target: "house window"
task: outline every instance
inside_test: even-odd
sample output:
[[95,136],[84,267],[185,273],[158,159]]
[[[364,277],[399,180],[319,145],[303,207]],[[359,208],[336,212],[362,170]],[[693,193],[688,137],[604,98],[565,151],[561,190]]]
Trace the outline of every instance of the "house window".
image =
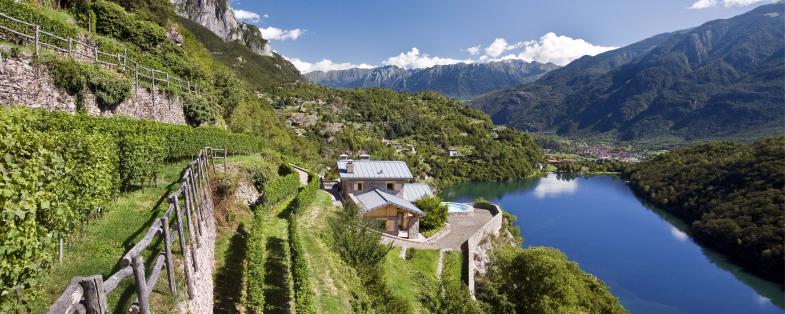
[[358,191],[362,191],[363,189],[363,184],[361,183],[356,183],[356,189],[354,190]]
[[394,189],[394,183],[387,183],[387,190],[389,191],[393,191]]

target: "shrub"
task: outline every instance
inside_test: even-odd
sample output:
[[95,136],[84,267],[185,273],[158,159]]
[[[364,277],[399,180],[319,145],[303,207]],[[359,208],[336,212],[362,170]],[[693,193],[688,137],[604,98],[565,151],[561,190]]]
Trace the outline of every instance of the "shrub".
[[166,32],[162,27],[152,22],[143,20],[127,12],[120,6],[111,2],[102,0],[98,0],[93,2],[89,9],[96,14],[96,26],[95,31],[100,34],[106,35],[115,38],[129,41],[144,50],[152,50],[167,41]]
[[[0,0],[0,5],[3,9],[3,13],[20,20],[39,25],[42,30],[65,38],[74,37],[79,33],[77,28],[63,21],[58,20],[50,15],[46,14],[46,8],[26,1],[22,2],[14,0]],[[0,25],[31,35],[34,34],[29,26],[18,23],[5,19],[0,19]],[[46,43],[58,46],[67,49],[67,42],[52,38],[48,36],[42,36],[41,40]]]
[[310,181],[300,192],[294,202],[294,213],[298,214],[302,213],[313,201],[320,186],[320,181],[318,177],[310,175]]
[[428,196],[430,197],[425,197],[415,202],[415,205],[423,211],[427,215],[420,219],[420,228],[423,232],[431,230],[435,230],[443,227],[447,220],[448,212],[447,206],[442,203],[441,199],[437,196]]
[[164,146],[162,138],[158,136],[150,134],[136,134],[123,136],[120,142],[120,177],[121,185],[125,191],[134,187],[143,187],[145,184],[154,180],[156,176],[158,167],[163,163],[164,157]]
[[350,205],[329,220],[332,242],[333,247],[346,262],[353,267],[363,269],[371,269],[377,267],[391,249],[393,245],[386,245],[381,243],[381,234],[372,230],[368,222],[360,218],[356,207]]
[[299,227],[297,224],[297,215],[292,214],[289,218],[289,238],[291,262],[291,266],[293,278],[293,283],[295,295],[295,308],[297,313],[316,313],[314,294],[311,279],[311,273],[305,257],[305,253],[299,231]]
[[265,270],[264,263],[265,241],[263,231],[263,211],[254,213],[254,222],[249,234],[248,244],[246,266],[247,271],[246,278],[246,311],[250,313],[262,313],[264,306],[264,284]]
[[77,107],[81,112],[84,108],[85,93],[89,90],[95,94],[97,106],[103,110],[112,109],[130,97],[131,94],[132,84],[130,80],[120,75],[94,65],[81,63],[70,59],[55,57],[48,57],[43,62],[49,70],[54,81],[55,86],[62,89],[72,96],[76,97]]
[[274,180],[269,182],[262,190],[262,204],[265,206],[271,206],[280,202],[290,196],[296,194],[300,184],[299,177],[296,173],[290,173],[290,174],[277,178]]
[[216,124],[220,109],[210,104],[207,99],[201,96],[187,93],[183,95],[183,102],[184,104],[183,108],[185,117],[188,123],[193,126],[208,125]]

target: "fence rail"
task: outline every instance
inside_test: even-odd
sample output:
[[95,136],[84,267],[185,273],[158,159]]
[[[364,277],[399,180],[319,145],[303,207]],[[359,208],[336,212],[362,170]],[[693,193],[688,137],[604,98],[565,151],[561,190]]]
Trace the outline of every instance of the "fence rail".
[[0,24],[0,31],[5,31],[25,41],[33,43],[36,58],[40,53],[40,49],[45,48],[55,52],[65,54],[72,59],[76,56],[91,60],[97,64],[125,72],[133,77],[134,87],[138,89],[140,78],[148,80],[152,87],[152,94],[155,95],[156,83],[163,84],[169,87],[174,86],[180,90],[193,94],[200,94],[199,89],[188,81],[172,76],[166,72],[144,66],[129,57],[126,49],[121,53],[116,53],[101,51],[98,45],[94,46],[74,38],[66,38],[44,31],[39,25],[25,21],[20,20],[0,12],[0,20],[9,21],[22,25],[17,28]]
[[[100,275],[73,278],[60,296],[49,308],[48,313],[108,313],[107,296],[126,278],[133,276],[136,289],[136,300],[132,306],[132,311],[144,314],[150,313],[149,296],[165,267],[170,292],[174,294],[177,289],[175,274],[174,256],[172,252],[175,237],[177,238],[183,261],[183,267],[187,292],[189,299],[195,298],[195,273],[202,267],[211,267],[211,265],[198,265],[196,256],[196,249],[202,246],[203,230],[206,224],[204,211],[211,205],[209,182],[209,170],[216,151],[224,150],[224,157],[227,148],[219,149],[207,147],[200,151],[197,157],[190,162],[180,180],[181,186],[167,197],[169,205],[165,213],[152,224],[143,238],[120,259],[120,269],[105,279]],[[142,253],[152,245],[158,236],[164,246],[164,250],[157,256],[148,276]]]

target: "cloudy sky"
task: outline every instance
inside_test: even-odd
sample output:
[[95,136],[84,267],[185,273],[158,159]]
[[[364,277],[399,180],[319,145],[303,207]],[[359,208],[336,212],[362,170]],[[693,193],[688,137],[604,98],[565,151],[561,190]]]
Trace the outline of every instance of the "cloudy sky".
[[299,0],[271,1],[232,0],[231,4],[238,17],[261,28],[265,38],[272,40],[273,49],[288,58],[303,72],[389,65],[396,65],[407,68],[420,68],[460,62],[482,62],[507,59],[518,59],[563,65],[584,55],[593,55],[661,33],[697,26],[709,20],[730,17],[747,11],[770,0],[559,0],[361,0],[317,1]]

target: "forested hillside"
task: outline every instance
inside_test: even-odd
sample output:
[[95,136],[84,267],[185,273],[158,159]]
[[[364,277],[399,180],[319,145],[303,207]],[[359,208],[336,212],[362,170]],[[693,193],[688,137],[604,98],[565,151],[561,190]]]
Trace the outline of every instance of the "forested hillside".
[[567,136],[602,136],[617,140],[652,141],[675,143],[698,139],[747,139],[778,135],[785,131],[782,122],[785,116],[782,105],[785,98],[782,82],[785,78],[785,43],[782,39],[785,35],[785,2],[758,7],[747,13],[728,19],[711,21],[695,28],[659,35],[628,46],[591,57],[585,56],[560,69],[552,71],[538,81],[508,90],[489,94],[472,102],[472,106],[489,113],[495,122],[525,130],[555,132]]
[[[271,91],[280,116],[287,119],[302,135],[321,143],[320,154],[326,158],[330,167],[341,153],[351,153],[357,155],[363,151],[370,153],[375,159],[405,160],[419,178],[434,178],[444,183],[462,180],[509,180],[527,177],[536,170],[536,165],[543,157],[542,152],[534,143],[531,137],[513,129],[494,126],[486,114],[436,93],[402,93],[379,88],[342,90],[307,84],[290,84]],[[460,156],[448,157],[448,149],[456,149]]]
[[716,143],[701,144],[673,151],[649,161],[629,167],[624,175],[630,179],[634,188],[639,194],[657,205],[670,210],[687,220],[690,224],[690,231],[700,239],[728,253],[754,271],[778,281],[782,281],[785,260],[785,136],[758,141],[752,144]]

